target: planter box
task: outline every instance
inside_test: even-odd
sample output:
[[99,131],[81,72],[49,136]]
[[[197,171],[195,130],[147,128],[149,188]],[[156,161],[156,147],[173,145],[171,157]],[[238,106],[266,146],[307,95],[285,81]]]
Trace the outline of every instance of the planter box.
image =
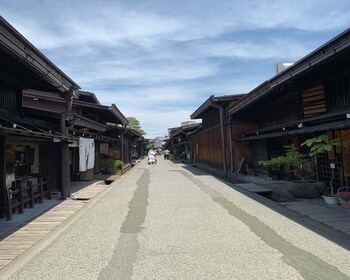
[[321,197],[325,190],[326,186],[323,182],[313,181],[303,181],[305,182],[297,181],[292,181],[294,182],[289,182],[287,185],[287,189],[289,193],[298,198],[309,198],[313,199],[319,197]]
[[80,181],[90,181],[94,179],[94,174],[93,169],[89,169],[83,172],[80,172]]

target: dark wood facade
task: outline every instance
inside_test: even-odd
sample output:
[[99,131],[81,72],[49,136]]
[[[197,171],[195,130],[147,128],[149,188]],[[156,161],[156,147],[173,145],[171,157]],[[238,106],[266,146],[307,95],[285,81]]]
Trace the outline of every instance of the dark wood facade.
[[[68,129],[68,134],[70,139],[69,152],[70,180],[93,180],[94,174],[104,169],[103,160],[110,157],[109,152],[110,147],[118,146],[120,140],[116,135],[112,136],[107,133],[108,124],[125,126],[128,122],[125,117],[113,103],[111,106],[105,106],[100,104],[97,98],[93,93],[80,91],[79,90],[77,98],[73,99],[71,112],[66,119],[66,125]],[[65,105],[64,101],[60,98],[49,92],[45,92],[28,90],[23,93],[23,104],[24,112],[29,115],[44,116],[50,116],[52,122],[60,122],[60,112],[64,109]],[[95,148],[95,163],[93,168],[83,171],[79,169],[79,138],[93,139]],[[113,154],[114,159],[121,159],[121,156],[116,158]]]
[[[337,166],[335,171],[336,177],[335,184],[340,185],[346,184],[350,174],[348,142],[350,125],[349,121],[350,103],[350,43],[349,39],[350,31],[347,30],[287,69],[256,88],[237,104],[228,109],[232,118],[244,128],[234,143],[236,151],[240,150],[241,155],[246,158],[246,162],[259,173],[268,174],[268,169],[261,167],[257,164],[259,160],[265,160],[285,153],[283,146],[294,143],[296,147],[308,138],[327,133],[331,139],[340,138],[343,145],[328,153],[321,156],[318,161],[318,171],[319,177],[322,181],[329,182],[331,174],[330,163],[334,162]],[[239,147],[246,145],[247,149],[243,150]],[[236,165],[240,160],[236,158]]]
[[[66,135],[62,134],[61,127],[49,122],[44,118],[27,118],[23,113],[22,100],[22,90],[29,88],[54,92],[65,97],[74,96],[80,87],[50,61],[8,23],[0,16],[0,136],[1,159],[0,182],[0,216],[6,215],[7,219],[11,218],[11,212],[17,208],[21,213],[25,205],[32,207],[35,199],[42,200],[44,193],[37,195],[37,191],[42,191],[43,183],[48,184],[46,178],[51,179],[51,170],[45,169],[46,164],[51,164],[43,156],[43,152],[50,150],[50,146],[60,147],[63,143],[68,144]],[[51,159],[55,159],[56,172],[61,176],[57,182],[62,191],[66,191],[64,180],[66,172],[59,167],[66,154],[53,154]],[[69,100],[64,98],[67,106],[69,106]]]
[[235,162],[232,158],[240,154],[235,152],[232,144],[234,140],[236,125],[233,124],[227,113],[227,109],[238,102],[245,95],[229,95],[216,97],[212,96],[201,105],[191,116],[192,119],[202,118],[202,128],[191,135],[191,150],[193,161],[193,163],[202,165],[207,168],[214,170],[222,175],[226,176],[234,171]]
[[129,127],[109,126],[107,130],[107,135],[112,138],[116,139],[115,143],[110,147],[109,154],[110,158],[123,161],[125,168],[132,164],[137,154],[137,159],[143,155],[143,144],[144,137],[139,133],[135,130]]
[[169,138],[166,143],[165,146],[170,152],[173,158],[188,162],[193,162],[193,155],[191,151],[192,149],[191,135],[197,131],[202,127],[201,123],[196,123],[192,124],[187,124],[182,126],[169,129]]

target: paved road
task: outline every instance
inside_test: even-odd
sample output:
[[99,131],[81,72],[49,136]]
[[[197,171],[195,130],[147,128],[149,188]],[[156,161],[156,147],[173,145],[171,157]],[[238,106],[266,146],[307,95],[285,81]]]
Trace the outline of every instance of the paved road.
[[199,171],[159,159],[158,164],[150,166],[143,162],[114,184],[105,196],[86,210],[83,214],[10,279],[201,279],[350,279],[350,251],[325,238],[309,229],[234,189],[217,179]]

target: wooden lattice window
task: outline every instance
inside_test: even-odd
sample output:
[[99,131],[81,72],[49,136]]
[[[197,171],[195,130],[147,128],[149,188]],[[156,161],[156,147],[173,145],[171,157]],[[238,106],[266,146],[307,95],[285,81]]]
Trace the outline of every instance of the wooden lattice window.
[[11,112],[17,113],[20,111],[20,107],[21,103],[19,102],[21,99],[21,94],[20,90],[16,89],[10,88],[1,87],[1,84],[0,87],[0,108]]
[[347,72],[342,75],[335,78],[332,78],[327,81],[327,87],[328,105],[330,110],[332,110],[348,106],[350,105],[350,72]]
[[343,185],[343,177],[342,170],[343,166],[342,162],[343,162],[342,158],[340,154],[336,154],[333,160],[330,160],[327,153],[319,155],[318,164],[319,180],[328,184],[330,183],[332,175],[332,171],[330,167],[330,163],[334,163],[335,165],[334,174],[333,185],[335,190],[336,190]]
[[304,117],[308,117],[321,114],[326,112],[325,93],[324,86],[322,85],[317,85],[302,92],[302,96],[303,110]]

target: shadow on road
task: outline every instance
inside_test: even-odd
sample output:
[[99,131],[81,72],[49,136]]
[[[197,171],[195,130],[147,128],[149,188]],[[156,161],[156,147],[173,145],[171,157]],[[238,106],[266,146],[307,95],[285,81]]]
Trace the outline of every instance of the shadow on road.
[[[182,165],[184,169],[197,176],[210,175],[215,177],[223,183],[244,195],[269,208],[274,211],[295,222],[323,237],[348,250],[350,250],[350,236],[335,229],[318,221],[312,219],[299,213],[293,211],[280,204],[261,195],[254,193],[248,192],[234,184],[241,183],[246,183],[239,180],[231,182],[217,176],[211,174],[203,170],[199,169],[192,165]],[[174,162],[175,164],[180,162]]]

